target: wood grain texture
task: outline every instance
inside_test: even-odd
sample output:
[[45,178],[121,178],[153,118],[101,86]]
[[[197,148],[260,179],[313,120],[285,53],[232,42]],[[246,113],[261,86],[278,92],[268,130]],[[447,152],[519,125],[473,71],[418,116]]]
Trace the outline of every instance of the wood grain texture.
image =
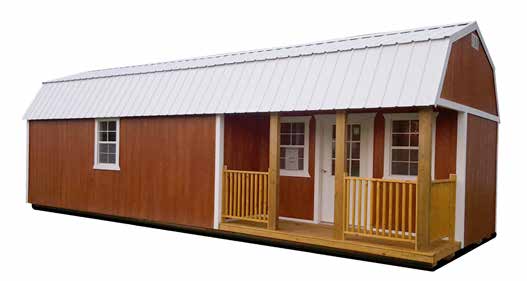
[[[345,167],[346,157],[345,153],[346,125],[346,111],[337,111],[336,116],[335,137],[335,160],[334,201],[334,238],[338,240],[344,239],[344,229],[348,222],[345,222],[344,209],[344,187]],[[360,217],[360,207],[358,216]]]
[[470,34],[453,43],[441,94],[442,98],[473,107],[491,114],[497,115],[497,105],[494,81],[494,73],[486,54],[481,45],[478,50],[471,47],[471,34]]
[[440,108],[438,114],[436,121],[435,148],[435,167],[434,171],[435,175],[435,179],[448,179],[451,174],[456,174],[456,161],[457,139],[457,112],[451,110]]
[[[256,171],[267,171],[269,160],[269,114],[231,114],[225,116],[225,132],[224,163],[230,169]],[[279,204],[280,208],[279,212],[280,216],[309,220],[313,220],[314,198],[315,134],[316,125],[313,117],[311,118],[309,128],[310,132],[309,139],[309,165],[308,170],[311,177],[280,177],[280,200]],[[288,116],[305,116],[303,112],[295,114],[284,114]]]
[[382,113],[377,113],[374,120],[374,134],[373,163],[373,178],[382,178],[384,174],[384,152],[385,146],[384,148],[385,132],[385,121],[384,117]]
[[215,118],[210,116],[121,118],[120,130],[120,171],[94,170],[94,123],[93,119],[45,121],[30,121],[30,142],[29,201],[33,204],[168,223],[211,228],[213,221]]
[[416,234],[416,250],[420,250],[428,248],[430,244],[430,223],[431,201],[431,175],[432,153],[432,127],[433,113],[431,108],[427,108],[419,111],[419,140],[417,189],[417,195]]
[[466,175],[465,216],[465,245],[469,245],[489,236],[495,232],[496,207],[497,145],[498,123],[469,114],[467,124],[467,152]]
[[279,212],[279,204],[280,200],[279,196],[280,192],[280,127],[280,117],[279,113],[271,113],[270,117],[269,152],[268,195],[268,204],[269,208],[268,215],[268,229],[275,230],[278,228]]

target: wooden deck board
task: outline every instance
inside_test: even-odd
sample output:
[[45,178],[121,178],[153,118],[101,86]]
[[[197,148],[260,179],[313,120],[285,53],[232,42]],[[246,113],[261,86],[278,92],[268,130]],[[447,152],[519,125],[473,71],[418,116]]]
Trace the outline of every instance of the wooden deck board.
[[460,249],[460,244],[442,240],[431,243],[430,249],[420,251],[416,251],[412,243],[393,241],[389,241],[360,237],[349,237],[345,240],[335,240],[333,237],[333,226],[330,225],[305,223],[280,220],[279,230],[268,230],[263,223],[234,221],[225,222],[220,224],[220,230],[233,232],[269,238],[308,244],[375,255],[426,263],[434,265],[440,260],[451,255]]

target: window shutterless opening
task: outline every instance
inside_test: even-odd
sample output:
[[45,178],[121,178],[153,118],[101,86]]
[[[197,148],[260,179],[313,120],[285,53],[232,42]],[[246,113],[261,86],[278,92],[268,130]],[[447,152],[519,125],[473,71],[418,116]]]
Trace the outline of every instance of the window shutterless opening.
[[309,177],[308,169],[309,147],[309,123],[310,117],[281,117],[280,140],[280,176],[286,176]]
[[95,122],[95,142],[94,165],[94,169],[111,170],[119,170],[119,119],[97,119]]

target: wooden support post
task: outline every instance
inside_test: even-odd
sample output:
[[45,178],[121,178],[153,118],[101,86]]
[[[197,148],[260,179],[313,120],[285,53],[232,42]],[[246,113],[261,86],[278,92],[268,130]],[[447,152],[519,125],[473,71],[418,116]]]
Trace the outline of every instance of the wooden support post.
[[417,193],[416,235],[416,242],[415,246],[416,250],[420,250],[427,249],[430,244],[430,225],[431,203],[431,190],[432,180],[431,176],[432,148],[432,127],[433,113],[432,108],[426,108],[419,111],[419,141],[418,164]]
[[345,208],[344,203],[344,188],[345,166],[345,160],[346,156],[345,145],[346,121],[346,112],[342,110],[343,111],[337,111],[336,116],[336,132],[335,155],[335,167],[334,210],[334,235],[335,239],[340,240],[344,239],[344,228],[346,223],[344,220],[344,212]]
[[279,113],[271,113],[270,118],[269,150],[269,169],[268,192],[268,229],[275,230],[278,228],[279,211],[279,192],[280,170],[280,162],[279,153],[280,145],[279,141],[280,137],[280,118]]

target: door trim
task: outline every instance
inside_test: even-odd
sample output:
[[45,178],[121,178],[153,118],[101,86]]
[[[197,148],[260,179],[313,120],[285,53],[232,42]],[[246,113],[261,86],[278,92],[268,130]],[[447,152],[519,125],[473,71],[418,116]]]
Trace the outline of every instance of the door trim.
[[[316,124],[315,131],[315,160],[314,183],[314,200],[313,221],[316,223],[321,223],[320,217],[321,207],[321,189],[322,183],[321,168],[322,154],[321,156],[322,144],[322,138],[321,131],[322,125],[326,122],[337,119],[335,114],[317,114],[319,115],[314,115]],[[373,148],[374,136],[373,132],[374,128],[374,120],[376,113],[351,113],[347,114],[347,122],[354,121],[362,121],[367,122],[370,128],[369,139],[367,142],[367,150],[369,162],[367,166],[367,173],[368,177],[372,177],[373,173]]]

